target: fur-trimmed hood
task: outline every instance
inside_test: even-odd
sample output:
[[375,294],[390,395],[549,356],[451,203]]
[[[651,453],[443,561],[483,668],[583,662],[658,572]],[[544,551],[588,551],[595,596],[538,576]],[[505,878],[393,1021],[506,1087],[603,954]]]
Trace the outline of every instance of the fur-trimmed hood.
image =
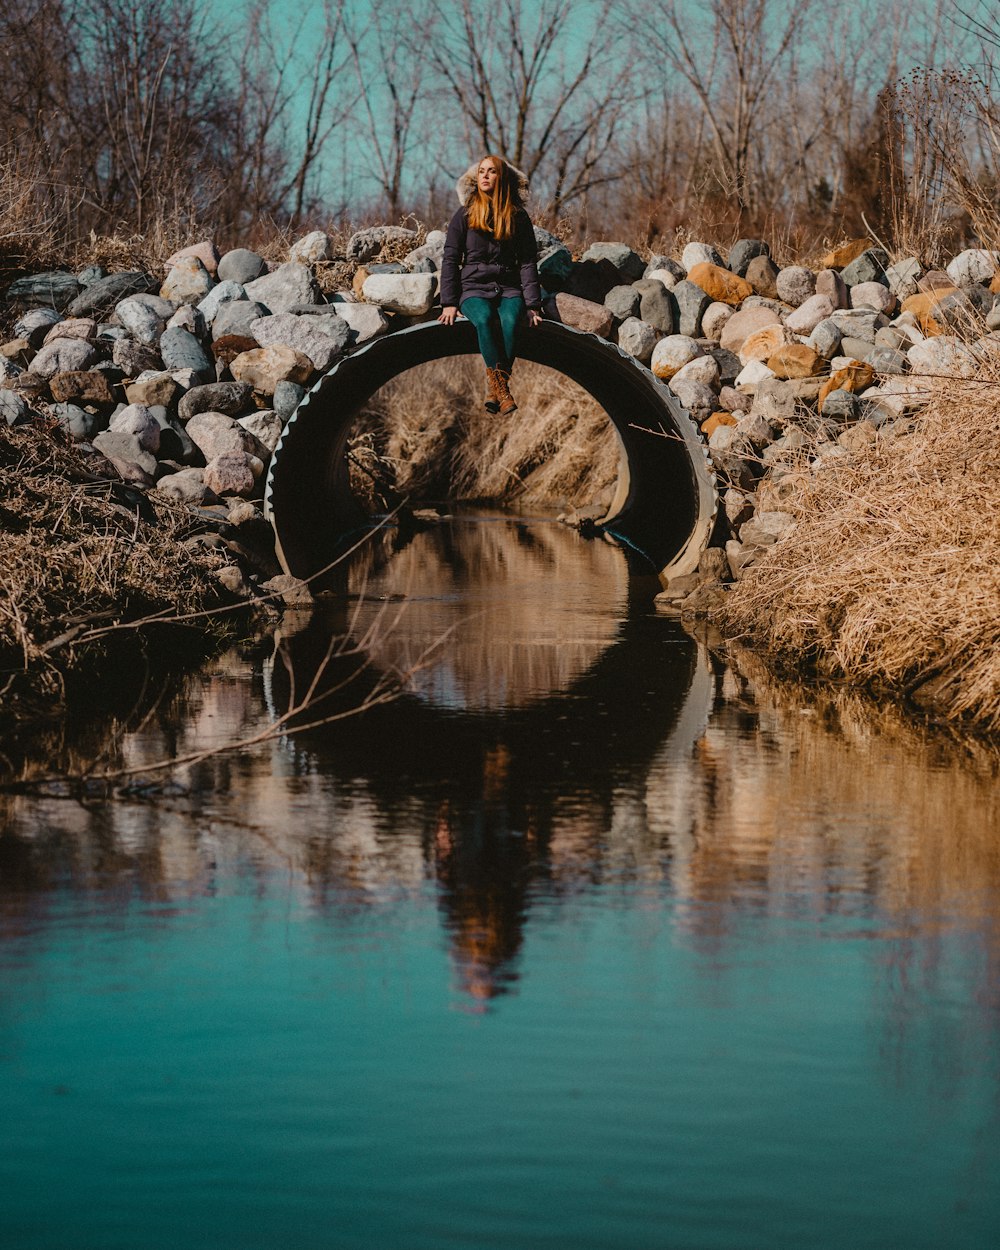
[[[467,207],[477,187],[477,178],[479,166],[483,158],[471,165],[459,179],[456,185],[456,193],[461,207]],[[504,161],[505,166],[516,176],[518,190],[522,203],[526,204],[530,193],[528,177],[523,171],[514,166],[510,162]]]

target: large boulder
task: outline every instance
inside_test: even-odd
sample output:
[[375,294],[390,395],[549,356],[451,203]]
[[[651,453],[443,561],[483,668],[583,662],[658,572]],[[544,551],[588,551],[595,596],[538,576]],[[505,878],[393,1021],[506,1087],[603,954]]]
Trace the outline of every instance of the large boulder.
[[435,301],[437,281],[433,274],[410,273],[390,274],[371,274],[365,279],[362,290],[366,300],[394,312],[410,316],[420,316],[429,312]]
[[300,316],[290,313],[277,314],[256,320],[251,324],[251,334],[261,346],[284,345],[291,347],[308,357],[319,372],[327,371],[348,345],[351,335],[350,328],[347,322],[332,312],[326,316]]
[[261,302],[272,315],[288,311],[296,304],[317,302],[319,292],[311,271],[308,267],[295,261],[289,261],[274,271],[242,285],[249,300]]
[[583,331],[606,338],[610,333],[615,320],[611,311],[603,305],[583,299],[565,292],[560,292],[547,298],[544,307],[545,315],[550,319]]
[[645,268],[645,264],[638,255],[624,243],[616,242],[599,242],[591,245],[583,254],[581,258],[582,262],[607,260],[618,272],[625,283],[630,283],[642,278]]

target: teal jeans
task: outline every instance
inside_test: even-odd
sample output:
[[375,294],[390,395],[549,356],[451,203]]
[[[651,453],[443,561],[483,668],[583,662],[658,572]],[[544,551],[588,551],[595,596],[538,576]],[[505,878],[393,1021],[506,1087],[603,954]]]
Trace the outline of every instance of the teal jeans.
[[461,302],[460,311],[474,326],[477,333],[479,349],[488,368],[500,367],[509,371],[514,362],[517,332],[526,315],[526,307],[522,296],[490,299],[478,297],[470,297]]

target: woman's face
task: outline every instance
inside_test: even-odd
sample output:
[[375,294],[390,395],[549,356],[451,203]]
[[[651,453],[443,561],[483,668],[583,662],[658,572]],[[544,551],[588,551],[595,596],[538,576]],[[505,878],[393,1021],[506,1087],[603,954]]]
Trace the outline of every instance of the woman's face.
[[478,189],[485,194],[492,195],[499,178],[499,171],[495,163],[489,159],[485,159],[479,164],[477,179]]

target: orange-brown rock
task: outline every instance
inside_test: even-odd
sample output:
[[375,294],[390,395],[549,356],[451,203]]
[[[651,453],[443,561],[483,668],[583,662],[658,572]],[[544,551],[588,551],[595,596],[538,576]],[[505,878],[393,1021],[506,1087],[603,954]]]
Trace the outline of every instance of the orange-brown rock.
[[728,412],[721,411],[711,414],[700,426],[701,433],[708,439],[717,428],[723,426],[736,426],[738,423],[737,418]]
[[698,286],[709,295],[711,299],[731,306],[737,306],[754,292],[749,282],[728,270],[719,266],[706,262],[693,265],[687,276],[688,280]]
[[821,269],[842,269],[859,257],[870,245],[870,240],[866,238],[857,238],[844,243],[821,258],[817,267]]
[[989,286],[989,291],[995,294],[1000,293],[1000,271],[998,271],[993,277]]
[[902,311],[912,313],[917,320],[919,326],[925,335],[933,336],[943,333],[944,326],[933,317],[933,312],[944,298],[955,293],[959,289],[952,286],[923,291],[908,297],[902,302]]
[[359,300],[363,299],[363,291],[364,283],[370,275],[369,272],[365,266],[359,266],[352,280],[352,290]]
[[816,376],[827,362],[815,351],[804,343],[788,343],[780,348],[766,360],[767,366],[779,379],[786,380],[806,378]]
[[299,384],[307,383],[314,373],[314,363],[301,352],[283,345],[274,345],[244,352],[231,361],[230,370],[235,380],[249,384],[256,393],[271,397],[279,381],[289,381]]
[[836,390],[841,389],[854,393],[859,393],[874,383],[875,374],[873,367],[866,362],[853,361],[832,375],[820,388],[818,403],[820,413],[828,395]]
[[246,335],[222,335],[212,343],[212,352],[216,361],[228,366],[234,358],[244,352],[256,349],[259,345],[256,340]]
[[764,327],[748,336],[740,347],[738,353],[741,364],[746,365],[753,361],[767,362],[779,349],[791,342],[791,334],[784,325],[779,323]]
[[99,371],[65,371],[56,374],[49,380],[50,391],[55,402],[71,402],[83,405],[90,404],[101,406],[112,406],[116,401],[111,385],[106,375]]

